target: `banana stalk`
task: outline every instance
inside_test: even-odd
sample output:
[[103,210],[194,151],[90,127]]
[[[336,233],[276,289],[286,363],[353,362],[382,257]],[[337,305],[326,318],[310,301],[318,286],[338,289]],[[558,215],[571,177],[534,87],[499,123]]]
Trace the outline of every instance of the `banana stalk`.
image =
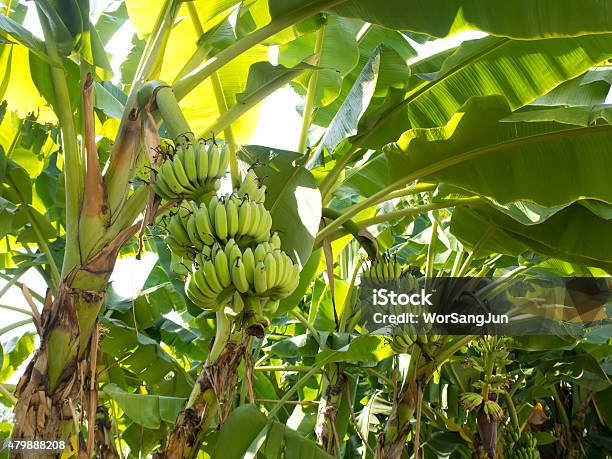
[[185,407],[179,414],[165,450],[156,454],[155,459],[182,459],[194,456],[198,449],[202,434],[206,431],[217,415],[222,419],[226,417],[231,407],[234,393],[237,382],[237,369],[244,356],[249,336],[245,335],[238,341],[231,340],[231,322],[223,312],[217,312],[217,328],[214,342],[206,362],[198,377]]
[[315,426],[315,434],[319,442],[328,453],[335,456],[340,455],[340,448],[341,440],[345,436],[338,431],[343,427],[338,424],[338,416],[341,402],[343,398],[347,396],[345,388],[347,381],[346,376],[342,373],[342,364],[332,363],[325,368],[324,372],[325,378],[323,379],[322,388],[323,396],[318,406],[317,419]]
[[379,441],[377,449],[377,459],[399,459],[405,447],[407,437],[411,429],[411,422],[417,409],[417,402],[422,399],[422,392],[425,385],[422,377],[418,377],[421,360],[421,352],[418,346],[414,346],[405,380],[403,386],[399,390],[394,400],[391,413],[388,418],[383,434],[379,437]]

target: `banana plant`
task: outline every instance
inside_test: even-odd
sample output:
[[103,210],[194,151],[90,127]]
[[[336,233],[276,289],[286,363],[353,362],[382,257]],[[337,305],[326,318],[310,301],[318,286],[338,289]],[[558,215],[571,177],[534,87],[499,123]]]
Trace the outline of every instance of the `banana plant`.
[[[358,280],[366,267],[390,262],[385,253],[424,276],[511,275],[533,268],[600,277],[612,271],[610,160],[609,62],[612,52],[608,5],[594,0],[564,3],[563,13],[543,13],[547,2],[522,1],[493,8],[489,1],[371,3],[365,0],[119,1],[102,10],[93,2],[0,0],[0,8],[0,132],[0,184],[2,296],[18,286],[31,309],[0,306],[28,317],[0,329],[0,335],[32,322],[40,341],[34,352],[30,334],[13,344],[4,343],[1,395],[14,410],[13,439],[69,438],[78,457],[247,457],[301,454],[317,457],[400,457],[409,446],[415,455],[435,453],[450,431],[458,451],[472,451],[485,434],[451,404],[450,381],[468,393],[468,383],[457,368],[457,353],[473,352],[475,337],[424,337],[405,343],[366,334],[357,316]],[[552,363],[538,374],[532,361],[519,369],[507,402],[488,399],[493,357],[485,357],[482,402],[513,403],[512,395],[525,393],[512,415],[513,428],[527,411],[549,411],[563,428],[553,439],[534,433],[538,445],[556,453],[609,450],[608,375],[602,362],[606,339],[590,335],[583,346],[566,343],[568,355],[558,355],[540,343],[510,342],[522,362],[548,351],[550,362],[588,352],[593,383],[585,389],[571,370],[559,375]],[[275,123],[259,116],[259,107],[273,92],[288,85],[301,97],[301,127],[294,151],[247,143],[258,123]],[[121,299],[108,283],[118,259],[155,252],[157,259],[140,294]],[[487,34],[426,58],[418,55],[419,45],[466,30],[479,30]],[[29,351],[33,355],[13,391],[3,384]],[[46,283],[42,293],[19,280],[32,268]],[[592,423],[588,435],[568,421],[575,413]],[[545,379],[548,392],[525,394]],[[434,393],[448,386],[445,406]],[[114,56],[118,37],[128,53]],[[135,31],[127,44],[125,29]]]

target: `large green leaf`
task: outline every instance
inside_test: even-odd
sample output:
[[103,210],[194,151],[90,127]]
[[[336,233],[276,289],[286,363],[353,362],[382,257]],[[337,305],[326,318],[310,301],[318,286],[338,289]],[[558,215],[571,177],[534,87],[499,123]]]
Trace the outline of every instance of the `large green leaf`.
[[116,385],[111,383],[104,386],[103,391],[116,401],[119,406],[126,416],[138,424],[149,429],[159,429],[163,422],[170,423],[174,423],[178,414],[183,407],[185,399],[176,397],[172,397],[153,395],[146,395],[126,392]]
[[585,127],[595,125],[600,119],[609,124],[612,124],[612,105],[597,105],[593,106],[576,106],[544,107],[516,112],[505,118],[501,121],[520,122],[542,122],[549,121]]
[[610,83],[607,79],[607,73],[604,67],[594,69],[561,84],[551,91],[535,100],[532,104],[535,105],[554,106],[559,105],[595,105],[604,103],[610,90]]
[[324,149],[331,153],[342,140],[357,133],[358,122],[369,104],[377,84],[378,75],[381,57],[380,48],[377,48],[362,69],[353,86],[337,111],[321,141],[309,165],[320,163],[322,154],[324,154]]
[[302,435],[277,421],[270,420],[253,405],[242,405],[234,410],[221,428],[212,457],[222,457],[226,459],[240,459],[246,457],[258,457],[257,452],[267,459],[276,459],[281,457],[294,458],[331,459],[331,456],[324,452],[315,442],[304,437]]
[[[356,35],[361,25],[360,22],[334,16],[329,16],[324,32],[323,42],[320,55],[317,85],[315,91],[315,106],[324,106],[329,104],[339,96],[342,85],[342,79],[359,63],[359,51],[356,39]],[[315,51],[316,34],[310,33],[279,47],[279,63],[288,67],[293,67],[301,62]],[[304,77],[298,80],[301,90],[305,92],[308,82],[308,78]]]
[[311,74],[314,67],[307,62],[303,62],[291,68],[287,68],[281,65],[274,66],[268,62],[255,62],[249,69],[248,74],[248,78],[244,92],[238,93],[235,96],[236,101],[230,109],[216,118],[213,124],[207,127],[200,135],[205,138],[210,132],[219,133],[229,126],[237,119],[239,119],[264,100],[264,99],[275,91],[285,86],[292,80],[305,73]]
[[[205,59],[213,56],[211,50],[198,54],[200,37],[194,28],[189,16],[186,5],[182,5],[176,18],[182,18],[175,23],[166,46],[159,79],[171,83],[175,81],[185,66],[195,54],[200,57],[195,64],[195,68]],[[245,91],[250,68],[254,63],[268,60],[268,50],[266,46],[256,45],[242,53],[217,72],[227,107],[231,109],[234,105],[238,104],[237,95]],[[219,116],[220,112],[211,80],[209,77],[180,101],[181,108],[193,132],[199,133],[211,126]],[[160,8],[163,4],[140,0],[128,0],[126,3],[129,16],[138,31],[138,35],[141,39],[151,32]],[[235,3],[228,0],[212,1],[198,0],[194,3],[203,21],[215,22],[218,16],[223,17],[225,11]],[[242,144],[247,142],[255,128],[257,121],[257,110],[251,110],[232,123],[233,134],[238,144]],[[224,37],[223,46],[228,46],[236,41],[232,27],[225,27],[223,32],[229,32]],[[136,59],[132,59],[129,66],[125,67],[126,78],[133,70]],[[214,132],[217,137],[223,138],[223,132]],[[140,53],[137,45],[134,58]],[[212,39],[214,45],[219,45],[212,37],[206,37]],[[204,30],[209,30],[205,23]],[[209,131],[206,136],[211,136]]]
[[276,312],[277,315],[282,315],[298,306],[302,300],[314,277],[317,271],[322,254],[322,249],[312,252],[307,262],[304,266],[300,274],[300,281],[294,292],[289,296],[282,300]]
[[46,53],[46,48],[43,42],[34,36],[30,31],[14,20],[4,15],[0,15],[0,30],[1,30],[7,33],[13,38],[28,48],[35,53],[41,58],[49,62],[51,60]]
[[[248,2],[243,2],[236,23],[237,32],[239,36],[247,35],[277,19],[282,17],[293,10],[307,3],[303,0],[252,0]],[[288,27],[264,41],[264,44],[273,45],[278,45],[287,43],[305,34],[316,31],[324,22],[322,15],[315,15]]]
[[310,256],[321,217],[321,196],[315,179],[312,175],[300,162],[304,157],[298,153],[257,146],[246,146],[240,151],[241,159],[251,165],[255,165],[254,170],[267,187],[266,206],[271,212],[273,219],[272,230],[279,233],[283,242],[282,249],[296,262],[303,268]]
[[[483,246],[485,250],[516,255],[521,252],[519,248],[522,246],[551,257],[588,266],[597,267],[612,273],[612,241],[609,236],[612,232],[612,221],[601,219],[583,206],[576,203],[558,212],[542,223],[535,225],[523,225],[505,214],[487,206],[482,206],[476,210],[465,208],[455,208],[452,219],[451,230],[456,237],[469,246],[473,246],[480,241],[491,224],[496,231]],[[508,236],[519,243],[509,244]]]
[[79,7],[75,0],[65,0],[62,5],[54,5],[52,1],[48,0],[34,0],[39,10],[46,20],[51,37],[55,42],[59,52],[66,55],[70,54],[73,46],[73,40],[82,33],[83,29],[82,19]]
[[376,148],[395,140],[409,128],[439,126],[445,124],[458,109],[472,96],[501,94],[507,98],[512,110],[522,107],[560,84],[585,72],[588,68],[605,60],[612,54],[612,33],[571,38],[525,41],[516,41],[503,38],[491,37],[465,42],[447,59],[434,80],[421,82],[406,93],[399,91],[392,91],[383,105],[367,111],[362,119],[358,141],[367,146]]
[[612,190],[609,172],[612,168],[612,156],[608,154],[612,147],[612,126],[579,127],[555,123],[514,123],[497,121],[511,114],[506,100],[499,96],[472,98],[443,128],[415,129],[406,132],[397,142],[386,147],[391,181],[401,180],[409,172],[427,171],[420,178],[454,185],[478,194],[491,197],[503,205],[524,199],[546,207],[563,206],[580,199],[589,198],[612,203]]
[[29,332],[19,336],[15,336],[8,341],[0,345],[0,352],[3,352],[0,356],[0,382],[4,382],[16,372],[22,363],[31,355],[34,350],[35,337],[34,333]]
[[608,32],[612,21],[612,7],[606,2],[595,0],[516,0],[509,2],[501,2],[494,0],[429,0],[425,2],[416,0],[386,0],[382,2],[374,2],[370,0],[349,0],[333,9],[339,14],[351,17],[355,17],[390,28],[420,32],[439,37],[444,37],[463,30],[482,30],[491,34],[516,38],[544,38]]
[[314,119],[315,123],[321,126],[328,126],[340,109],[340,107],[353,89],[363,69],[368,65],[368,61],[374,53],[378,51],[380,55],[376,85],[373,96],[383,98],[387,95],[389,88],[405,88],[411,71],[405,61],[416,56],[416,52],[400,32],[383,28],[375,25],[370,25],[359,39],[358,44],[360,56],[358,65],[344,78],[340,95],[330,104],[324,107],[320,107],[316,110]]
[[389,174],[386,156],[381,153],[370,158],[366,163],[347,168],[344,181],[334,191],[334,196],[339,198],[355,196],[359,196],[368,197],[374,194],[389,184]]

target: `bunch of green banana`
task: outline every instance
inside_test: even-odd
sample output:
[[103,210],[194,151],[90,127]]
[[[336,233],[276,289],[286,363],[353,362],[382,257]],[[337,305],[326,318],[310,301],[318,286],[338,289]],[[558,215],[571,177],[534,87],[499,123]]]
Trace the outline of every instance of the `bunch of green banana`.
[[277,300],[284,298],[293,292],[299,281],[299,269],[284,252],[275,248],[268,242],[259,245],[254,249],[248,248],[243,252],[233,238],[223,246],[216,243],[211,247],[207,247],[200,253],[195,256],[192,273],[187,283],[186,290],[188,297],[195,303],[206,309],[216,309],[227,304],[233,292],[268,298],[268,304],[263,309],[267,312],[273,312],[278,306]]
[[264,242],[269,240],[272,223],[272,218],[270,212],[266,209],[262,203],[257,203],[247,199],[240,199],[235,193],[221,198],[213,197],[207,205],[210,229],[214,229],[214,236],[217,241],[225,241],[231,238],[241,242],[246,241]]
[[383,258],[382,260],[374,261],[368,266],[364,270],[362,274],[365,278],[375,281],[382,282],[386,282],[399,279],[402,275],[402,270],[401,266],[396,259]]
[[224,248],[217,244],[196,255],[191,273],[187,280],[186,287],[186,293],[189,299],[203,308],[209,310],[217,310],[227,304],[231,300],[236,289],[232,282],[231,274],[231,266],[240,255],[240,250],[232,239]]
[[[256,296],[267,297],[271,300],[279,300],[288,296],[294,291],[299,282],[299,267],[281,250],[268,242],[263,242],[254,249],[248,248],[243,252],[241,263],[234,266],[236,272],[234,276],[238,278],[242,276],[243,270],[248,284],[248,291]],[[242,283],[240,290],[246,288],[246,284]]]
[[504,435],[504,443],[507,448],[509,448],[518,443],[521,437],[521,433],[520,428],[517,428],[510,424],[505,430]]
[[529,432],[524,431],[521,435],[519,441],[515,443],[515,447],[509,450],[508,459],[539,459],[540,455],[537,446],[537,441],[534,435]]
[[240,186],[236,190],[236,194],[241,197],[245,197],[249,200],[256,203],[262,203],[265,201],[266,187],[265,185],[260,185],[259,180],[257,176],[253,171],[254,170],[249,170]]
[[461,395],[461,400],[466,410],[470,411],[475,409],[480,406],[483,402],[483,398],[480,394],[472,392],[467,392]]
[[271,215],[264,206],[247,200],[241,201],[234,194],[221,199],[212,197],[208,205],[204,203],[198,204],[193,201],[186,203],[170,220],[166,241],[170,248],[177,256],[192,260],[194,252],[202,251],[204,247],[211,246],[216,242],[224,242],[231,238],[240,243],[269,243],[280,249],[280,238],[276,233],[270,237],[270,230],[272,223]]
[[502,409],[496,401],[488,400],[484,404],[483,409],[486,415],[493,419],[498,421],[502,419],[504,414]]
[[415,341],[412,338],[412,337],[406,334],[396,334],[391,337],[389,344],[392,350],[396,353],[400,354],[404,354],[408,353]]
[[197,199],[220,188],[220,179],[225,175],[229,161],[229,150],[226,144],[220,149],[215,145],[203,145],[199,142],[189,143],[178,143],[173,154],[168,154],[165,160],[154,171],[155,176],[152,185],[155,192],[161,197],[167,200]]
[[190,210],[182,206],[170,219],[167,227],[168,233],[165,238],[165,242],[173,253],[179,257],[191,261],[193,261],[195,254],[203,248],[201,244],[198,246],[192,242],[192,239],[188,230],[187,223],[191,214]]

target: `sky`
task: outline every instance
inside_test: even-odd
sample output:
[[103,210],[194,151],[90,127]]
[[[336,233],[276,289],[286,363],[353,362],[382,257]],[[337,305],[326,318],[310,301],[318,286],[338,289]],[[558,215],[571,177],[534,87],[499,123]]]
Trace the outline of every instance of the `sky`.
[[[249,142],[251,144],[262,144],[280,149],[293,150],[297,148],[301,126],[301,118],[295,108],[300,101],[299,97],[291,88],[287,87],[275,92],[261,104],[259,122]],[[148,253],[139,260],[128,258],[118,260],[111,278],[115,292],[126,297],[133,297],[138,294],[156,261],[156,254]],[[411,41],[411,45],[418,51],[418,56],[412,60],[418,60],[458,45],[463,41],[482,37],[484,34],[477,32],[464,32],[448,38],[432,41],[421,45]],[[129,43],[134,32],[134,28],[128,21],[111,40],[106,48],[114,57],[111,64],[116,71],[129,50],[123,44]],[[38,273],[32,269],[25,274],[20,280],[31,289],[43,295],[45,294],[44,282]],[[0,303],[29,309],[19,288],[13,287],[0,299]],[[0,308],[0,329],[25,318],[24,314]],[[35,35],[42,36],[32,7],[34,2],[28,2],[30,6],[25,25]],[[8,340],[29,331],[34,331],[33,325],[25,325],[0,336],[0,343],[4,343]],[[92,11],[99,13],[109,1],[105,0],[93,1]],[[12,384],[16,383],[19,376],[25,365],[7,382]],[[168,318],[180,323],[182,319],[175,313],[171,313]],[[0,280],[0,288],[6,284]]]

